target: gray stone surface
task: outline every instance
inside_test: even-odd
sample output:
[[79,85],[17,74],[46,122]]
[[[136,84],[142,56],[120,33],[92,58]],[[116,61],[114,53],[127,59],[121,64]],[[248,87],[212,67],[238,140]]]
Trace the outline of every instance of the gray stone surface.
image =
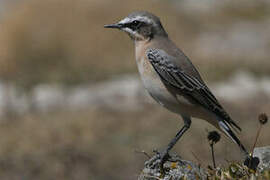
[[181,160],[179,156],[175,155],[171,155],[170,159],[166,161],[163,167],[164,167],[164,174],[161,173],[160,170],[159,164],[160,160],[156,157],[159,155],[154,155],[150,160],[146,162],[144,168],[141,173],[138,179],[139,180],[170,180],[191,179],[205,179],[207,178],[206,171],[200,167],[196,164],[192,162],[184,160]]
[[254,149],[254,154],[253,154],[254,156],[259,158],[260,160],[260,162],[258,166],[259,170],[261,170],[270,169],[270,146],[267,146],[263,147],[258,147]]

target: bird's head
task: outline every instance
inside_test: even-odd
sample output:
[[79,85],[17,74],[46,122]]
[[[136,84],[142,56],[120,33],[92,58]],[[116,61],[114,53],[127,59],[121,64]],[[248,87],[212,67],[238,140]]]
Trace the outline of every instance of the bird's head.
[[164,29],[158,17],[148,12],[142,11],[138,11],[140,12],[134,12],[130,14],[126,17],[117,23],[103,26],[106,28],[114,28],[119,29],[129,34],[129,36],[133,39],[137,41],[145,40],[149,40],[155,37],[156,36],[167,36],[167,34]]

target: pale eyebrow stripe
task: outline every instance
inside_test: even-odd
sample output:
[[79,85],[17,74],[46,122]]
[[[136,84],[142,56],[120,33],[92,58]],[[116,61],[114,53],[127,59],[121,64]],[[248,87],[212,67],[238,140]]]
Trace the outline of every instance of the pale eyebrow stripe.
[[124,24],[132,21],[131,20],[131,19],[127,17],[125,18],[118,23]]
[[142,16],[138,16],[133,20],[138,20],[149,23],[153,23],[152,22],[149,18]]
[[138,16],[134,18],[131,18],[127,17],[120,21],[121,22],[118,22],[123,24],[132,22],[133,20],[137,20],[148,23],[148,24],[152,24],[155,25],[157,24],[150,19],[144,16]]

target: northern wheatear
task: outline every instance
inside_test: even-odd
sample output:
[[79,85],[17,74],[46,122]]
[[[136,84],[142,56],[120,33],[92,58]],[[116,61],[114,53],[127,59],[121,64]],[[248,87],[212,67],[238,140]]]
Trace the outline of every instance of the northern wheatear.
[[207,121],[223,132],[235,142],[248,157],[248,154],[245,148],[232,130],[233,129],[241,130],[239,126],[232,120],[203,81],[200,75],[187,56],[171,41],[163,27],[158,17],[150,13],[142,11],[131,13],[125,18],[117,23],[103,26],[106,28],[116,28],[128,33],[135,43],[136,59],[141,78],[145,87],[151,96],[160,104],[169,110],[182,116],[184,121],[184,125],[168,145],[165,151],[160,154],[161,164],[163,164],[168,156],[168,152],[172,149],[175,144],[191,125],[191,117],[203,119]]

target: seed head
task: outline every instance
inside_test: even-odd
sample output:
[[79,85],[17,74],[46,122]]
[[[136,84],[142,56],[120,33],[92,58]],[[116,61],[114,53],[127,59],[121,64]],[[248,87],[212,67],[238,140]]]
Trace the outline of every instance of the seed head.
[[262,124],[263,125],[267,123],[268,119],[268,115],[267,117],[266,113],[261,113],[258,118],[261,125]]
[[207,137],[210,143],[210,144],[214,144],[218,142],[219,141],[221,136],[220,135],[217,131],[211,131],[209,132]]

